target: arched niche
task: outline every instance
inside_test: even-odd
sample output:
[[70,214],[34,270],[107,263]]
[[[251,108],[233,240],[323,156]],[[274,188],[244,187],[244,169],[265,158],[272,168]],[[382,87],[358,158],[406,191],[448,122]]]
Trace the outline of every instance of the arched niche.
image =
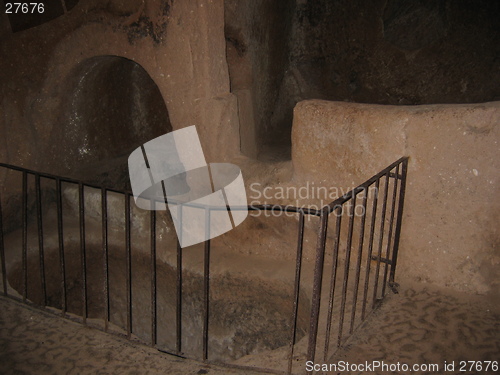
[[53,127],[52,144],[54,162],[62,173],[87,181],[99,183],[119,188],[128,186],[127,159],[131,151],[148,141],[172,130],[167,107],[158,87],[146,71],[134,61],[118,56],[97,56],[83,61],[74,68],[62,90],[63,95],[58,123]]

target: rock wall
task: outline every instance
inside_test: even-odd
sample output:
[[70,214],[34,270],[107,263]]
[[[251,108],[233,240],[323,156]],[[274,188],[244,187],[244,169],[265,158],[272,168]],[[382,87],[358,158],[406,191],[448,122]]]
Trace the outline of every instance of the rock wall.
[[498,199],[500,163],[498,157],[500,137],[500,102],[464,105],[391,106],[357,104],[314,100],[301,102],[295,107],[292,140],[292,159],[294,167],[294,184],[303,185],[308,181],[321,185],[347,188],[356,186],[402,156],[410,156],[404,214],[397,277],[427,282],[471,292],[500,294],[500,277],[498,270],[500,259],[500,239],[498,226],[500,210]]
[[494,82],[498,80],[498,61],[496,57],[500,47],[499,3],[486,0],[471,1],[461,0],[424,1],[402,0],[376,0],[368,2],[363,0],[326,0],[310,1],[298,0],[294,22],[290,69],[281,96],[299,99],[319,99],[380,104],[407,105],[486,102],[500,99],[499,87]]
[[[229,91],[229,80],[225,55],[224,30],[224,9],[222,1],[207,0],[174,2],[170,1],[100,1],[88,0],[79,2],[71,11],[42,25],[14,33],[3,27],[0,50],[3,57],[0,63],[0,80],[2,87],[0,98],[0,130],[2,142],[8,141],[0,150],[1,161],[54,173],[74,172],[74,168],[65,167],[72,156],[54,149],[54,144],[83,143],[86,134],[83,130],[79,133],[65,131],[71,116],[63,114],[72,108],[67,99],[74,97],[81,79],[95,79],[80,96],[92,96],[98,100],[103,94],[98,82],[102,81],[107,70],[102,68],[99,74],[93,70],[100,58],[120,57],[134,62],[148,75],[162,97],[168,111],[167,118],[160,119],[154,135],[196,124],[208,159],[219,161],[239,152],[239,141],[236,99]],[[122,122],[123,116],[108,125],[116,137],[94,137],[107,139],[106,145],[89,143],[88,148],[93,150],[98,147],[119,148],[123,133],[131,132]],[[122,80],[134,84],[134,80],[116,67],[110,70],[121,76]],[[129,143],[126,148],[137,147],[146,139],[136,139],[136,145]],[[128,109],[119,106],[110,110],[123,111]],[[102,129],[103,133],[110,134],[110,129]],[[9,24],[3,15],[4,26]],[[222,143],[225,147],[213,147]]]
[[[469,1],[465,0],[422,1],[406,0],[349,0],[243,1],[225,0],[228,59],[232,88],[240,100],[240,119],[246,123],[244,129],[255,131],[242,141],[242,147],[256,139],[258,150],[250,150],[247,155],[257,152],[262,159],[289,157],[290,137],[293,108],[297,102],[309,99],[319,99],[379,104],[406,105],[485,102],[500,100],[499,82],[500,24],[498,20],[500,2],[488,0]],[[266,143],[272,147],[262,147]]]
[[[279,144],[280,138],[284,138],[286,143],[290,143],[290,131],[283,132],[273,126],[271,119],[276,109],[276,102],[283,77],[288,67],[289,56],[290,36],[295,5],[293,1],[267,0],[225,0],[225,35],[227,47],[227,55],[231,84],[231,90],[238,98],[238,105],[242,131],[241,144],[241,149],[244,154],[256,158],[263,155],[267,146]],[[284,158],[289,159],[289,151]]]
[[[67,12],[40,25],[13,33],[6,15],[1,14],[0,41],[0,145],[0,161],[36,170],[122,188],[128,183],[127,160],[128,153],[146,141],[175,129],[196,125],[208,161],[226,161],[239,153],[239,126],[236,97],[230,93],[224,36],[224,5],[222,0],[178,1],[135,0],[119,1],[82,0]],[[0,170],[0,193],[3,197],[5,222],[9,228],[17,226],[10,214],[17,212],[20,200],[10,194],[20,188],[20,177]]]

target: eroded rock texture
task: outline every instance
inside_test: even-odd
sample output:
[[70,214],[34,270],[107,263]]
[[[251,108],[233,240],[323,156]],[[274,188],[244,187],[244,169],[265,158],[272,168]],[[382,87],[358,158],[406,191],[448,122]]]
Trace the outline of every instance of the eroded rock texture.
[[387,1],[299,0],[285,8],[280,1],[266,2],[267,6],[259,9],[255,2],[226,0],[226,35],[229,64],[233,93],[243,88],[251,93],[238,94],[240,110],[253,115],[246,120],[254,124],[258,150],[263,158],[270,155],[286,157],[286,144],[291,144],[289,139],[294,104],[306,98],[379,104],[411,105],[422,104],[486,102],[500,99],[499,80],[500,25],[498,19],[500,3],[490,1]]

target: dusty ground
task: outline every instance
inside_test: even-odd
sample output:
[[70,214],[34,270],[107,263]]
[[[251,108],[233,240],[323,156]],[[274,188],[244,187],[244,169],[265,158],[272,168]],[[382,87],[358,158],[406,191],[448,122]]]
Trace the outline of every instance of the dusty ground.
[[122,338],[40,311],[0,296],[0,374],[172,374],[255,374],[251,371],[241,371],[211,366],[166,355],[144,345],[134,343]]
[[[460,361],[496,361],[500,364],[500,315],[499,302],[485,297],[466,295],[430,287],[403,285],[400,294],[396,295],[389,294],[387,300],[368,320],[363,327],[349,341],[345,348],[337,352],[335,362],[343,360],[358,364],[367,361],[383,361],[388,364],[405,363],[409,365],[439,364],[439,371],[412,371],[412,373],[467,374],[498,374],[500,371],[469,371],[470,362],[464,369],[460,370]],[[443,365],[445,361],[450,365],[454,360],[455,366],[454,371],[445,371]],[[367,372],[353,371],[341,374],[362,374]],[[395,374],[409,374],[410,372],[396,371]]]
[[[398,363],[410,365],[439,364],[439,371],[411,371],[418,374],[436,373],[443,374],[498,374],[500,371],[460,371],[460,361],[500,361],[500,310],[498,302],[484,297],[467,295],[420,285],[402,285],[398,295],[390,294],[382,305],[348,341],[346,346],[335,354],[331,362],[347,361],[352,364],[379,361],[389,365]],[[85,374],[89,373],[166,374],[253,374],[248,370],[236,370],[206,366],[200,363],[182,360],[162,354],[153,349],[41,312],[2,297],[0,301],[0,372],[7,374]],[[331,374],[392,373],[385,371],[330,371]],[[298,357],[294,362],[294,374],[305,367],[304,358]],[[280,360],[280,352],[268,355],[267,364]],[[443,367],[445,361],[449,364],[456,363],[453,371],[445,371]],[[410,371],[395,371],[396,374],[409,374]]]

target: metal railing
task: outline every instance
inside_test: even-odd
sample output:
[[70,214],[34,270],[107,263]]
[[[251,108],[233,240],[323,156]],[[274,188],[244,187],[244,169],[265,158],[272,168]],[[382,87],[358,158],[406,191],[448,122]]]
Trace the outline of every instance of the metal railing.
[[[327,230],[329,218],[333,214],[335,218],[332,271],[329,286],[329,297],[327,310],[326,331],[323,350],[323,360],[328,361],[331,335],[333,308],[337,282],[339,253],[342,248],[342,219],[345,215],[345,205],[349,203],[348,228],[345,238],[345,253],[341,292],[340,313],[337,334],[336,348],[340,347],[346,337],[345,330],[346,307],[348,298],[348,284],[350,273],[350,263],[353,251],[353,238],[356,215],[355,211],[357,199],[361,199],[362,213],[359,217],[359,235],[357,243],[357,259],[351,299],[352,306],[348,324],[348,336],[354,331],[359,302],[361,306],[361,322],[365,319],[368,307],[371,311],[385,295],[387,285],[397,292],[395,281],[394,282],[398,253],[405,192],[408,158],[401,158],[356,188],[321,209],[321,220],[318,233],[311,315],[307,359],[314,362],[318,341],[318,328],[320,317],[322,281],[324,273],[325,249],[327,245]],[[367,251],[364,282],[361,302],[358,299],[363,252]],[[374,280],[371,286],[372,298],[371,306],[367,306],[369,298],[371,262],[376,260]],[[371,201],[372,208],[370,213],[368,242],[366,246],[365,228],[369,201]],[[383,184],[382,203],[380,211],[378,210],[381,184]],[[370,197],[370,187],[374,187],[374,194]],[[388,202],[390,206],[389,215],[387,215]],[[382,216],[377,220],[378,215]]]
[[[311,283],[310,308],[306,360],[315,362],[320,352],[322,361],[326,361],[341,347],[390,289],[396,292],[395,275],[402,221],[408,158],[403,157],[390,165],[362,184],[320,209],[279,205],[248,205],[247,210],[296,213],[297,233],[293,293],[290,297],[290,338],[287,348],[286,371],[251,366],[252,370],[292,374],[297,364],[293,360],[296,349],[299,302],[301,290],[307,281],[303,280],[305,217],[318,217],[313,278]],[[0,196],[0,251],[3,291],[4,295],[33,305],[28,294],[28,278],[32,277],[28,265],[28,228],[32,211],[36,212],[38,251],[38,265],[41,295],[36,305],[43,308],[50,304],[47,298],[44,218],[41,180],[51,181],[55,186],[55,198],[59,262],[56,268],[60,275],[60,306],[57,310],[64,317],[78,320],[88,325],[88,269],[87,265],[85,188],[100,189],[102,266],[104,275],[102,288],[104,306],[102,319],[104,331],[108,331],[110,320],[109,250],[108,195],[113,192],[124,196],[126,273],[126,314],[125,335],[130,339],[134,333],[132,297],[131,201],[131,191],[122,191],[0,163],[0,167],[21,175],[21,265],[20,297],[9,291],[4,240],[6,236],[2,221],[2,200]],[[149,226],[150,296],[150,345],[173,355],[191,358],[196,357],[191,353],[185,353],[182,348],[183,280],[183,254],[178,241],[176,250],[175,301],[175,350],[158,347],[158,324],[157,213],[150,210]],[[81,291],[81,311],[78,318],[68,312],[67,260],[65,256],[62,184],[68,184],[78,188],[78,214]],[[211,363],[209,348],[210,294],[211,271],[210,266],[211,240],[204,242],[203,263],[203,311],[202,354],[200,360]],[[30,205],[28,177],[34,180],[35,203]],[[238,368],[242,366],[225,363],[225,365]]]

